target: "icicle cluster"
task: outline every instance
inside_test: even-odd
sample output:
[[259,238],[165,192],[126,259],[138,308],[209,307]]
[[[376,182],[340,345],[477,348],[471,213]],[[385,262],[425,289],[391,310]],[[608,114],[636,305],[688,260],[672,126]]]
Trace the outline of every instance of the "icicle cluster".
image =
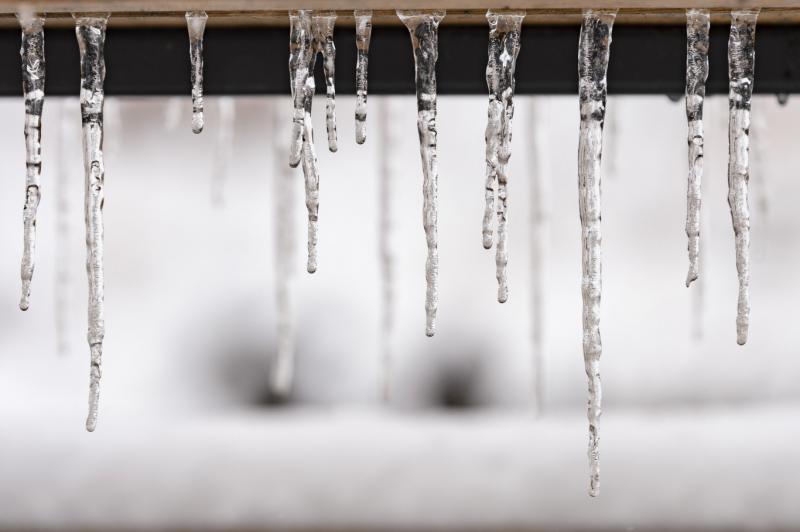
[[45,92],[44,17],[28,12],[22,12],[17,15],[22,29],[22,42],[20,52],[22,63],[23,92],[25,103],[25,120],[24,131],[26,151],[26,161],[25,202],[23,212],[23,225],[24,229],[23,250],[21,265],[21,296],[19,306],[23,311],[28,309],[30,303],[31,283],[35,265],[36,233],[37,212],[40,199],[41,151],[41,121]]
[[686,231],[688,242],[689,268],[686,280],[687,287],[699,277],[699,253],[701,194],[701,184],[703,172],[703,150],[704,144],[703,121],[703,106],[705,95],[705,86],[708,75],[708,61],[710,18],[710,11],[706,9],[688,9],[687,14],[687,49],[686,72],[686,112],[688,124],[688,156],[689,168],[688,177]]
[[590,462],[590,496],[599,495],[599,442],[598,425],[601,412],[602,397],[599,365],[602,349],[600,330],[601,274],[601,174],[602,134],[604,121],[607,89],[606,80],[613,24],[617,10],[585,10],[580,35],[578,61],[579,81],[580,127],[578,158],[579,203],[582,232],[583,347],[585,367],[589,385],[588,415],[590,436],[588,454]]
[[104,96],[103,87],[105,75],[104,47],[108,15],[74,15],[80,54],[81,86],[80,97],[82,124],[85,179],[85,204],[88,289],[88,332],[87,337],[91,352],[89,406],[86,429],[91,432],[95,430],[98,415],[99,389],[101,373],[102,348],[105,330],[104,315],[103,227],[104,169],[102,146],[103,140],[103,110]]
[[290,11],[290,48],[289,63],[290,81],[294,110],[289,162],[291,167],[296,167],[301,161],[304,175],[306,203],[308,214],[308,248],[307,271],[313,274],[317,268],[317,232],[319,201],[319,177],[317,167],[317,160],[313,142],[313,129],[311,114],[315,85],[313,70],[316,55],[311,28],[311,10]]
[[508,299],[507,270],[508,255],[507,250],[506,213],[507,209],[507,165],[511,155],[512,120],[514,111],[513,101],[515,81],[515,66],[520,47],[521,24],[526,12],[498,12],[490,10],[486,15],[490,28],[486,77],[489,93],[488,122],[485,135],[486,145],[486,166],[485,207],[482,232],[484,249],[490,249],[493,244],[492,217],[495,212],[497,217],[496,272],[498,284],[498,301],[503,304]]
[[736,256],[736,263],[739,285],[737,317],[737,343],[742,346],[747,342],[750,310],[749,291],[750,273],[749,268],[750,220],[748,200],[749,166],[749,135],[751,100],[753,88],[755,51],[754,51],[756,23],[759,10],[733,11],[728,46],[729,78],[729,130],[728,199],[735,236]]
[[410,33],[415,62],[415,81],[418,113],[417,122],[423,173],[423,222],[428,250],[426,265],[426,336],[434,336],[436,315],[438,304],[438,215],[437,211],[438,193],[437,137],[436,120],[437,100],[436,77],[436,64],[438,57],[438,26],[445,15],[445,11],[406,11],[398,10],[397,14]]
[[356,29],[357,61],[356,66],[356,107],[355,112],[356,134],[356,143],[363,144],[366,139],[367,100],[368,84],[368,57],[371,37],[372,25],[372,11],[368,10],[355,10],[354,14]]
[[190,46],[191,73],[192,93],[192,107],[193,111],[192,120],[192,130],[196,135],[203,131],[204,124],[204,118],[203,113],[204,109],[203,86],[203,38],[206,24],[208,17],[205,11],[188,11],[185,15],[188,30]]

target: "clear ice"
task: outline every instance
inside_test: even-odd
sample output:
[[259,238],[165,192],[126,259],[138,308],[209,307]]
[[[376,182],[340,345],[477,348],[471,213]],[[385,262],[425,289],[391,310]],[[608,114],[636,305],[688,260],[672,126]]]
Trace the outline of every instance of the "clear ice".
[[292,136],[290,152],[290,166],[295,167],[302,161],[305,184],[306,203],[308,214],[308,248],[307,271],[313,274],[317,268],[317,234],[319,203],[319,179],[316,155],[313,142],[313,130],[311,114],[315,85],[313,71],[316,54],[311,28],[312,24],[311,12],[307,10],[290,11],[290,50],[289,63],[290,83],[294,108]]
[[583,347],[585,368],[588,379],[589,399],[588,399],[590,482],[589,494],[593,497],[599,495],[599,441],[598,426],[601,413],[602,394],[599,368],[602,346],[599,326],[602,278],[601,273],[601,174],[602,136],[607,92],[606,79],[613,25],[617,10],[585,10],[580,35],[578,60],[579,80],[580,127],[578,157],[579,204],[582,233],[582,255]]
[[[493,242],[492,219],[495,212],[497,217],[496,274],[498,285],[498,301],[503,304],[508,299],[507,270],[508,255],[507,250],[507,165],[511,155],[512,120],[514,111],[515,64],[520,48],[521,25],[525,15],[525,11],[515,11],[509,12],[489,10],[486,15],[490,29],[486,78],[489,93],[488,122],[485,133],[486,155],[485,210],[482,231],[484,249],[491,249]],[[495,198],[495,187],[498,191]]]
[[759,10],[733,10],[728,47],[729,79],[729,124],[728,199],[735,236],[736,262],[739,286],[736,324],[737,326],[737,343],[742,346],[747,342],[750,310],[749,291],[750,274],[749,268],[750,220],[748,200],[749,166],[749,138],[751,99],[753,90],[755,53],[754,48],[756,23]]
[[20,54],[22,62],[23,91],[25,104],[25,117],[24,130],[26,153],[26,161],[25,204],[23,210],[23,225],[24,229],[23,250],[21,265],[21,296],[18,308],[24,311],[29,308],[32,278],[35,265],[37,209],[40,201],[41,151],[41,121],[45,92],[44,17],[31,12],[21,12],[16,14],[22,29],[22,34]]
[[191,73],[192,93],[192,107],[193,111],[192,120],[192,131],[196,134],[202,132],[204,125],[204,121],[203,110],[204,106],[203,89],[203,38],[206,24],[208,17],[205,11],[187,11],[185,15],[188,30],[190,46]]
[[394,144],[392,137],[391,124],[395,123],[390,103],[386,97],[378,100],[378,118],[377,129],[379,138],[377,147],[378,153],[378,211],[379,215],[378,238],[381,284],[381,322],[380,331],[382,358],[381,370],[382,394],[384,402],[388,402],[390,398],[391,386],[392,345],[394,322],[394,260],[392,248],[392,185],[391,148]]
[[336,51],[333,38],[335,22],[337,17],[335,11],[323,11],[319,12],[312,12],[311,25],[315,53],[311,63],[309,76],[313,78],[314,65],[316,60],[316,54],[321,54],[323,59],[323,68],[326,85],[327,100],[326,105],[326,125],[329,149],[332,153],[337,151],[337,139],[335,109],[335,61]]
[[81,88],[80,95],[85,181],[85,211],[87,254],[88,298],[88,331],[87,338],[91,351],[89,406],[86,428],[89,432],[94,431],[97,423],[103,339],[105,331],[104,314],[103,230],[104,168],[102,147],[103,141],[103,109],[104,97],[103,86],[106,73],[104,55],[104,48],[108,15],[81,15],[75,14],[76,33],[80,51]]
[[415,62],[415,81],[418,113],[417,122],[423,173],[423,223],[426,236],[428,252],[426,263],[426,336],[434,336],[436,315],[438,304],[438,219],[437,206],[438,194],[437,134],[436,123],[437,98],[436,93],[436,64],[438,56],[438,25],[447,13],[443,10],[431,11],[410,11],[398,10],[397,14],[410,32]]
[[355,10],[354,14],[356,30],[357,61],[356,66],[356,107],[355,111],[356,141],[359,144],[363,144],[366,139],[367,100],[368,84],[368,58],[372,27],[372,11],[368,10]]
[[225,186],[232,161],[234,146],[234,133],[236,114],[235,102],[232,96],[222,96],[217,99],[219,113],[218,118],[217,136],[216,140],[212,171],[212,203],[218,207],[225,204]]
[[686,97],[686,112],[688,124],[688,160],[689,166],[688,175],[686,229],[688,240],[689,269],[686,280],[687,287],[698,278],[699,266],[701,191],[701,184],[703,172],[703,153],[704,143],[703,120],[703,106],[705,95],[705,87],[709,66],[708,59],[710,19],[710,11],[706,9],[690,9],[686,11],[687,21]]
[[285,138],[284,129],[288,129],[280,118],[279,105],[274,105],[271,110],[272,128],[273,134],[271,143],[274,163],[273,183],[275,243],[275,282],[277,313],[277,331],[278,339],[277,354],[270,375],[270,390],[276,397],[285,398],[290,392],[294,370],[294,336],[295,326],[292,293],[292,285],[294,274],[295,240],[296,229],[295,224],[294,207],[296,196],[294,188],[295,182],[293,172],[284,164],[285,146],[281,139]]

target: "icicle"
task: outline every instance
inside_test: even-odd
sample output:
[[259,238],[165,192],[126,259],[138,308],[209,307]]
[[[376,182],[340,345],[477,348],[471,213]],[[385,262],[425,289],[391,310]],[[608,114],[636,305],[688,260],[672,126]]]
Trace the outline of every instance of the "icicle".
[[234,147],[234,134],[236,114],[235,102],[232,96],[222,96],[217,99],[219,115],[218,117],[219,123],[216,129],[217,135],[212,171],[212,203],[219,207],[225,204],[225,185],[230,169]]
[[203,106],[204,108],[203,91],[203,38],[206,24],[208,17],[205,11],[187,11],[185,15],[188,30],[190,45],[191,74],[192,92],[192,106],[193,110],[192,123],[192,131],[196,134],[202,132],[204,125]]
[[57,351],[61,354],[66,354],[69,350],[68,336],[70,291],[72,281],[69,267],[71,254],[70,242],[71,226],[71,208],[68,189],[72,175],[70,170],[72,166],[68,156],[68,144],[73,137],[74,129],[71,118],[66,110],[72,105],[72,99],[62,99],[60,107],[59,123],[59,137],[57,155],[58,162],[54,184],[54,192],[56,199],[56,235],[54,264],[55,268],[55,303],[54,307]]
[[379,215],[378,242],[381,282],[381,328],[380,332],[382,357],[382,395],[384,402],[389,402],[391,387],[392,344],[394,323],[394,276],[392,244],[392,193],[391,148],[394,144],[391,134],[391,126],[394,122],[391,112],[390,100],[381,97],[378,101],[378,161],[379,167],[378,180],[378,209]]
[[742,346],[747,342],[750,309],[749,294],[749,263],[750,219],[748,201],[749,163],[748,158],[749,146],[750,111],[754,77],[754,46],[756,23],[759,10],[733,10],[728,47],[729,77],[730,86],[729,93],[729,149],[728,182],[729,188],[728,201],[731,212],[736,244],[736,262],[739,285],[737,317],[737,343]]
[[602,148],[602,132],[605,115],[606,93],[606,76],[609,58],[612,29],[617,10],[584,10],[579,46],[579,69],[580,129],[578,159],[579,200],[582,231],[582,252],[583,346],[585,367],[589,384],[588,414],[590,437],[588,453],[591,471],[589,495],[596,497],[599,493],[599,441],[598,429],[602,398],[599,365],[602,349],[599,325],[601,292],[601,180],[600,171]]
[[[525,11],[502,12],[489,10],[486,15],[490,28],[486,77],[489,93],[488,123],[485,134],[486,146],[486,164],[485,209],[483,220],[483,247],[489,249],[492,245],[492,213],[496,210],[497,220],[496,272],[498,284],[498,301],[503,304],[508,298],[507,275],[507,264],[508,260],[506,222],[507,200],[507,166],[511,153],[511,146],[515,65],[520,48],[521,23],[525,16]],[[495,185],[497,189],[497,197],[495,200]]]
[[[323,67],[326,84],[327,99],[326,108],[326,123],[329,151],[337,152],[337,138],[335,112],[335,59],[336,51],[333,38],[335,22],[337,17],[335,11],[324,11],[320,12],[312,12],[311,26],[315,52],[321,54],[323,58]],[[313,77],[313,62],[308,76]]]
[[290,166],[297,166],[301,160],[305,182],[306,205],[308,212],[308,251],[307,272],[314,273],[317,268],[317,233],[319,202],[319,178],[313,140],[313,130],[311,114],[315,85],[313,70],[316,54],[311,29],[311,12],[306,10],[290,11],[290,52],[289,63],[290,81],[294,106],[292,141],[290,153]]
[[534,407],[538,414],[542,414],[545,407],[544,352],[544,307],[545,292],[546,288],[544,267],[548,249],[550,207],[549,177],[544,159],[548,152],[546,144],[547,128],[542,116],[537,113],[536,99],[529,103],[529,114],[528,125],[530,129],[527,136],[528,142],[530,197],[531,212],[530,216],[531,238],[531,296],[532,318],[531,330],[532,352],[532,375]]
[[687,18],[686,102],[686,112],[688,124],[688,161],[689,165],[688,178],[687,201],[686,232],[688,239],[689,268],[686,280],[687,287],[698,278],[699,266],[700,212],[701,206],[701,184],[703,172],[703,150],[704,144],[703,121],[703,106],[705,95],[705,85],[708,74],[708,61],[710,18],[710,11],[706,9],[689,9],[686,14]]
[[436,64],[438,56],[438,25],[447,13],[443,10],[431,11],[408,11],[398,10],[397,14],[410,32],[415,62],[415,79],[418,115],[417,121],[423,172],[423,220],[428,250],[426,265],[426,336],[434,336],[436,314],[438,303],[438,215],[437,211],[438,181],[436,111],[437,107],[436,90]]
[[292,295],[295,249],[295,236],[296,232],[294,211],[295,197],[293,173],[284,164],[285,146],[279,139],[283,138],[283,129],[278,105],[274,105],[271,110],[273,136],[272,141],[274,168],[273,184],[275,241],[275,269],[278,343],[277,354],[270,376],[271,391],[278,398],[285,398],[290,391],[294,372],[294,308]]
[[101,373],[102,345],[105,331],[104,316],[103,228],[104,170],[102,147],[103,139],[103,105],[104,99],[103,86],[105,75],[104,47],[108,15],[76,15],[75,20],[77,38],[80,50],[81,82],[80,100],[82,120],[84,164],[86,185],[85,210],[87,251],[88,296],[88,333],[87,337],[91,352],[89,405],[89,412],[86,422],[86,429],[90,432],[95,430],[98,414],[99,388]]
[[26,152],[26,197],[23,213],[24,230],[23,253],[21,264],[21,275],[22,287],[19,308],[24,311],[29,308],[32,277],[35,265],[36,233],[37,212],[40,199],[41,151],[41,119],[44,101],[45,75],[44,32],[44,18],[31,12],[22,12],[17,14],[22,30],[22,42],[20,52],[22,64],[23,91],[25,103],[25,122],[24,129]]
[[356,143],[363,144],[366,138],[367,99],[368,83],[368,57],[372,27],[372,11],[368,10],[354,10],[356,30],[357,62],[356,67],[356,88],[357,94],[355,115],[356,131]]

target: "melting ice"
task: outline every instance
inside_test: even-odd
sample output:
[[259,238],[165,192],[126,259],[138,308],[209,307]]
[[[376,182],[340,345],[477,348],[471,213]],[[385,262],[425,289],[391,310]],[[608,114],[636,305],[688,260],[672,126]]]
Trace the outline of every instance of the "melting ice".
[[192,107],[193,111],[192,120],[192,131],[197,134],[203,131],[204,121],[203,110],[204,106],[203,89],[203,38],[206,24],[208,17],[205,11],[187,11],[185,15],[188,30],[190,46],[191,73],[192,93]]
[[355,10],[354,14],[356,29],[357,61],[356,66],[356,106],[355,113],[356,135],[356,143],[363,144],[366,139],[367,100],[368,82],[368,56],[371,37],[372,25],[372,11],[366,10]]

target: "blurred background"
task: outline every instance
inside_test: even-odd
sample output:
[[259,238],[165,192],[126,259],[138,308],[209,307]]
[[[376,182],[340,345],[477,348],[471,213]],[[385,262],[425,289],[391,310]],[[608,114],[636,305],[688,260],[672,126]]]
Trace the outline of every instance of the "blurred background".
[[[481,248],[486,97],[439,98],[439,202],[440,299],[437,336],[424,337],[425,245],[414,97],[369,97],[367,144],[354,144],[354,97],[337,99],[339,152],[327,152],[324,130],[324,96],[317,96],[314,112],[320,175],[319,270],[305,274],[306,217],[302,172],[285,166],[291,105],[288,97],[207,98],[205,132],[191,134],[189,95],[184,98],[108,98],[106,105],[106,332],[99,427],[94,435],[84,432],[88,377],[80,125],[78,99],[48,98],[44,113],[42,198],[38,219],[38,248],[30,311],[18,311],[24,180],[23,104],[20,98],[0,100],[0,247],[0,529],[466,530],[639,529],[800,530],[798,420],[800,365],[796,328],[800,260],[796,132],[800,106],[793,98],[783,107],[773,97],[755,96],[751,131],[752,311],[749,344],[736,346],[735,323],[737,288],[733,235],[727,203],[727,98],[707,98],[701,278],[686,289],[686,123],[684,106],[665,97],[609,97],[603,165],[603,415],[601,423],[601,496],[588,498],[586,387],[581,348],[580,239],[576,170],[578,111],[575,97],[517,97],[509,188],[509,302],[497,304],[494,253]],[[278,344],[276,235],[293,231],[290,289],[294,308],[295,374],[290,395],[277,401],[269,386]],[[394,321],[389,335],[382,327],[381,237],[391,244]],[[380,183],[388,186],[390,233],[380,236]],[[383,355],[390,351],[389,402],[382,401]]]

